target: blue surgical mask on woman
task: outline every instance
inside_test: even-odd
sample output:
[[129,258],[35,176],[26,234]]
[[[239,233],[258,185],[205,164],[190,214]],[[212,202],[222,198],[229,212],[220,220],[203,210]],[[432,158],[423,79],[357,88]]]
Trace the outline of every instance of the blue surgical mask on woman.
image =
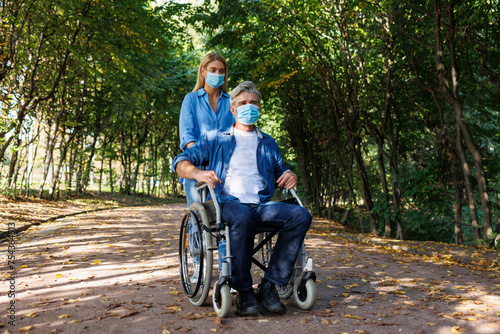
[[252,125],[256,123],[259,118],[260,114],[259,107],[253,104],[245,104],[236,109],[237,115],[237,121],[242,124],[247,125]]
[[206,81],[208,85],[215,89],[220,87],[224,82],[225,75],[223,74],[218,74],[207,72],[207,76]]

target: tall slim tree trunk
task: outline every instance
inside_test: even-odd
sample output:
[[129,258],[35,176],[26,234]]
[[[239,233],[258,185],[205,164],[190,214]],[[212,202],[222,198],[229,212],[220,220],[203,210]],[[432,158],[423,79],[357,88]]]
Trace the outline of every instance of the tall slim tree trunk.
[[460,158],[462,172],[464,177],[465,183],[465,188],[467,196],[469,207],[471,214],[471,222],[473,230],[474,240],[477,245],[481,237],[479,227],[479,220],[475,201],[475,197],[470,177],[470,172],[464,149],[462,142],[461,135],[461,130],[457,125],[456,132],[456,148]]
[[374,235],[378,235],[378,218],[376,213],[372,212],[374,206],[369,182],[361,152],[360,143],[360,139],[354,136],[351,140],[351,146],[357,166],[358,174],[361,181],[362,193],[366,208],[369,214],[370,220],[370,233]]
[[95,154],[95,150],[97,141],[97,134],[95,134],[90,148],[90,155],[88,158],[84,168],[82,180],[82,190],[84,193],[89,184],[90,176],[91,173],[93,168],[93,162]]
[[[378,148],[377,161],[379,168],[382,187],[384,200],[384,205],[390,206],[389,191],[385,166],[384,160],[383,149],[383,141],[379,140],[377,143]],[[391,234],[391,221],[386,212],[385,214],[384,220],[385,224],[384,235],[388,238]]]
[[403,229],[401,222],[399,218],[401,198],[401,194],[399,186],[399,180],[398,178],[399,172],[397,164],[397,156],[394,154],[392,154],[389,161],[391,170],[392,182],[391,180],[392,195],[392,199],[393,211],[397,213],[396,218],[396,238],[400,240],[404,240],[404,236]]
[[45,146],[46,150],[43,162],[43,174],[38,193],[38,197],[40,200],[43,196],[44,187],[50,170],[53,159],[53,153],[54,143],[56,136],[57,128],[55,129],[54,134],[54,138],[52,138],[51,130],[52,126],[52,122],[50,119],[47,125],[47,133],[46,144]]
[[483,211],[483,237],[486,241],[492,232],[491,213],[485,176],[481,152],[473,139],[472,134],[463,114],[463,106],[458,97],[459,71],[456,61],[455,38],[454,2],[449,3],[446,9],[449,18],[447,40],[451,63],[449,71],[451,75],[452,82],[451,89],[447,78],[447,72],[444,60],[444,42],[441,33],[441,19],[443,12],[441,6],[440,0],[434,0],[434,31],[436,55],[436,71],[438,82],[438,91],[443,97],[452,107],[455,113],[455,120],[462,133],[465,142],[474,162],[479,191],[480,198]]
[[111,156],[109,159],[109,175],[110,189],[112,195],[114,191],[113,177],[112,160]]
[[104,173],[104,163],[105,159],[104,158],[104,153],[105,149],[104,147],[100,149],[102,150],[101,157],[101,164],[99,174],[98,195],[99,194],[101,194],[102,190],[103,177]]
[[460,185],[459,169],[458,162],[454,154],[451,163],[451,169],[453,184],[455,201],[454,206],[454,224],[455,240],[455,244],[459,245],[463,244],[462,219],[462,212],[461,214],[462,206],[462,191]]

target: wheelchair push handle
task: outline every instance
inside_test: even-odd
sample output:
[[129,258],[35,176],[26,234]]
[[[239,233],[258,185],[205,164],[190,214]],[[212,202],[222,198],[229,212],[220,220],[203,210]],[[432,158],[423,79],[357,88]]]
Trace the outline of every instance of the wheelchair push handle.
[[208,193],[210,196],[213,202],[215,208],[216,216],[216,223],[219,224],[222,222],[221,217],[221,212],[220,207],[214,188],[210,187],[206,182],[200,181],[195,184],[196,191],[197,190],[200,197],[200,202],[202,203],[206,201],[207,195],[207,190],[208,188]]
[[285,190],[285,199],[288,199],[288,194],[290,193],[292,196],[297,202],[301,207],[305,207],[304,206],[300,199],[293,188],[291,189],[287,189],[282,186],[277,186],[279,185],[275,184],[275,188],[277,189],[281,189]]

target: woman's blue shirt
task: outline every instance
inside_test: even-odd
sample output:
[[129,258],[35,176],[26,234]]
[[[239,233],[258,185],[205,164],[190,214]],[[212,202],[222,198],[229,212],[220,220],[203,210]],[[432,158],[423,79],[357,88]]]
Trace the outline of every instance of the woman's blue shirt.
[[204,89],[200,88],[198,91],[190,93],[186,95],[182,104],[179,122],[180,144],[180,148],[184,151],[188,143],[193,141],[196,142],[202,134],[214,130],[220,130],[228,128],[233,124],[235,120],[230,110],[230,102],[229,95],[221,91],[217,106],[217,113],[214,112],[209,103],[208,95]]

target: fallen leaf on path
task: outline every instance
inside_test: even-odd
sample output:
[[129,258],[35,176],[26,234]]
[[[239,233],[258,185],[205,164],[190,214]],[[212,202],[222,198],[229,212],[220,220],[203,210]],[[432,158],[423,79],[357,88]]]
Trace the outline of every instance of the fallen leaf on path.
[[360,320],[363,320],[364,318],[354,315],[345,314],[344,317],[349,318]]
[[34,312],[32,312],[24,315],[26,317],[36,317],[39,315]]
[[456,326],[452,327],[450,331],[451,331],[451,333],[459,334],[463,332],[467,331],[467,329],[459,326]]
[[117,301],[117,302],[114,303],[109,305],[106,309],[106,311],[108,311],[116,308],[121,306],[122,304],[122,303]]
[[67,318],[69,318],[72,316],[69,314],[63,314],[57,317],[60,319]]
[[188,316],[181,316],[181,319],[191,320],[195,320],[203,318],[204,316],[198,313],[195,313],[193,316],[192,314]]
[[229,326],[224,325],[223,322],[222,318],[218,317],[216,317],[214,321],[217,326],[221,328],[226,328]]
[[31,325],[30,326],[26,326],[19,329],[18,331],[21,332],[27,332],[33,329],[35,327]]
[[132,311],[131,311],[122,315],[119,315],[118,318],[121,318],[119,319],[127,317],[140,313],[140,311],[134,310]]

